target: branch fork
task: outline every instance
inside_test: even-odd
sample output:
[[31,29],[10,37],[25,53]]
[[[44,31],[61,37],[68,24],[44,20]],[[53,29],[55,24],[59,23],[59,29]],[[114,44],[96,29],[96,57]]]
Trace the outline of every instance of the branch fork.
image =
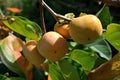
[[46,31],[44,19],[43,7],[45,7],[51,14],[58,23],[59,19],[63,19],[69,22],[72,20],[64,16],[53,11],[43,0],[39,0],[40,7],[40,11],[41,25],[43,32],[43,34],[47,32]]

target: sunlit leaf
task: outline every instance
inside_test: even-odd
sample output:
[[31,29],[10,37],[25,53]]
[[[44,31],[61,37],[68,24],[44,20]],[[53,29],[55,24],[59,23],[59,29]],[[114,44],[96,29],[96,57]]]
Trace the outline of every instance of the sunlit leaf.
[[2,20],[4,21],[2,22],[12,30],[19,34],[24,36],[28,38],[38,40],[40,37],[42,33],[41,28],[40,30],[40,26],[39,26],[35,23],[31,21],[26,18],[19,16],[13,16],[9,17],[9,19]]
[[104,33],[103,37],[115,48],[119,51],[120,51],[120,36],[119,38],[120,32],[120,24],[112,23],[107,26],[107,30],[106,33]]
[[91,70],[91,74],[90,72],[88,76],[90,79],[91,80],[118,80],[116,79],[120,78],[120,53],[117,53],[111,60],[103,64],[99,67],[97,68],[92,71]]
[[66,59],[60,60],[58,64],[59,64],[59,69],[60,67],[61,72],[64,77],[65,80],[86,80],[87,78],[85,73],[82,69],[82,66],[78,63],[69,58],[64,58]]
[[49,73],[52,79],[53,80],[65,80],[62,75],[59,69],[56,64],[52,63],[50,64],[49,65]]
[[110,24],[112,20],[109,9],[109,7],[104,5],[98,13],[96,14],[100,20],[103,26],[103,28],[106,28],[108,24]]
[[92,52],[87,52],[82,50],[76,49],[72,51],[71,54],[70,58],[80,63],[85,71],[86,71],[86,73],[90,72],[92,69],[98,66],[105,61],[100,58],[99,57],[96,53]]

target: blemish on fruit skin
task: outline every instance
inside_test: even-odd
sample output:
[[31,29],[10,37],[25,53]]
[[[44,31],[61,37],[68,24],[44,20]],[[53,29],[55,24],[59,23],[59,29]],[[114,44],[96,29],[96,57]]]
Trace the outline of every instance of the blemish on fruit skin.
[[88,38],[88,41],[92,39]]
[[53,52],[56,54],[56,51]]

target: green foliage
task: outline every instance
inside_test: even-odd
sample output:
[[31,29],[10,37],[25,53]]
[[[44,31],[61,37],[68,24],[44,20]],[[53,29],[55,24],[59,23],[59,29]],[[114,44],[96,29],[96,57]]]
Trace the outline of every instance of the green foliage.
[[13,21],[8,19],[3,20],[3,23],[7,26],[12,30],[21,35],[25,36],[27,38],[38,40],[41,36],[42,32],[39,26],[35,23],[31,21],[26,18],[18,16],[11,16],[10,19],[15,19]]
[[1,75],[0,76],[0,80],[11,80],[5,76]]
[[52,79],[53,80],[75,80],[73,79],[78,80],[86,80],[87,76],[86,78],[86,74],[82,68],[82,66],[80,64],[73,60],[69,58],[65,58],[55,63],[50,63],[49,66],[49,73]]
[[11,77],[8,79],[13,80],[26,80],[24,78],[16,77]]
[[120,24],[112,23],[108,25],[107,28],[106,34],[105,32],[103,36],[112,46],[114,46],[119,52],[120,50],[120,36],[119,38],[120,32]]
[[5,76],[1,75],[0,76],[0,80],[26,80],[24,78],[16,77],[11,77],[9,78]]
[[108,26],[107,25],[111,23],[112,21],[111,15],[109,9],[109,7],[104,5],[101,9],[96,15],[96,17],[97,15],[99,19],[100,19],[104,29]]
[[76,61],[77,63],[78,61],[80,65],[81,64],[83,69],[84,69],[86,73],[88,73],[93,69],[98,66],[105,61],[106,60],[104,60],[98,56],[95,52],[89,52],[77,49],[76,49],[72,51],[70,57],[72,59]]
[[49,66],[49,73],[52,79],[53,80],[66,80],[63,78],[63,74],[62,76],[61,72],[55,63],[50,63]]
[[78,80],[86,80],[86,78],[87,78],[85,73],[83,69],[82,71],[82,66],[78,63],[69,58],[65,58],[65,59],[59,61],[58,64],[61,72],[65,80],[75,80],[73,79]]
[[[107,30],[99,39],[92,43],[83,45],[80,45],[70,39],[71,40],[67,40],[69,44],[69,50],[66,56],[59,61],[53,62],[49,62],[49,70],[48,75],[49,73],[52,79],[53,80],[87,80],[87,76],[91,70],[95,69],[96,68],[105,62],[112,59],[112,53],[113,55],[112,49],[108,43],[109,42],[113,47],[119,51],[120,51],[120,36],[119,38],[120,32],[120,24],[114,23],[112,23],[112,17],[114,16],[111,16],[110,7],[104,5],[102,8],[100,6],[96,5],[94,1],[90,1],[84,0],[86,1],[80,0],[45,0],[46,3],[56,12],[63,15],[67,13],[74,13],[76,18],[76,16],[80,15],[78,14],[82,12],[89,14],[95,13],[97,12],[96,16],[100,19],[104,29],[108,29]],[[6,26],[19,35],[21,35],[25,37],[25,38],[29,40],[31,39],[35,40],[39,40],[42,36],[42,31],[39,25],[37,24],[41,24],[39,18],[39,5],[37,0],[6,0],[2,2],[1,3],[2,0],[0,2],[0,7],[7,19],[2,20],[2,21]],[[1,75],[0,76],[0,80],[25,80],[24,78],[25,76],[22,70],[18,64],[17,63],[14,55],[14,51],[11,50],[11,46],[8,45],[7,40],[6,42],[4,38],[3,40],[0,40],[0,56],[1,60],[8,68],[9,69],[19,75],[19,77],[8,77]],[[53,17],[49,12],[45,10],[44,13],[45,23],[47,31],[52,30],[53,30],[54,24],[56,23],[54,18]],[[35,68],[33,70],[33,80],[43,80],[47,76],[44,72],[46,71],[37,70],[39,69]],[[6,10],[7,7],[16,7],[21,9],[23,11],[20,13],[13,13]],[[9,44],[13,45],[13,42]],[[3,18],[3,16],[0,17],[1,18]],[[99,10],[99,12],[96,11]],[[42,73],[42,78],[41,76]]]
[[0,56],[3,63],[12,71],[18,74],[22,77],[26,77],[25,76],[22,70],[18,64],[17,64],[14,54],[13,50],[11,49],[11,45],[8,45],[13,43],[10,43],[6,40],[8,39],[5,39],[1,42],[0,47]]
[[101,57],[107,59],[105,60],[110,60],[112,57],[112,51],[110,46],[103,38],[99,38],[99,39],[94,42],[94,43],[86,45],[89,47],[93,50],[97,52],[100,56]]

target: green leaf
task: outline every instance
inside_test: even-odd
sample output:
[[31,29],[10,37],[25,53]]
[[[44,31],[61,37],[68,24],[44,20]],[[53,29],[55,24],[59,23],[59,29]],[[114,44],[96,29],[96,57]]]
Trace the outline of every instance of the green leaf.
[[70,41],[69,44],[69,50],[71,50],[78,44],[76,42]]
[[78,63],[69,58],[64,58],[64,59],[59,61],[58,63],[62,74],[64,76],[65,80],[86,80],[86,78],[87,78],[85,73],[82,69],[82,66]]
[[113,47],[119,51],[120,51],[120,36],[119,38],[120,34],[120,24],[112,23],[107,26],[107,30],[103,35],[103,36]]
[[120,78],[116,79],[119,80],[120,80]]
[[[31,21],[26,18],[19,16],[11,16],[10,18],[11,19],[9,19],[2,20],[4,21],[2,22],[12,30],[19,34],[24,36],[28,38],[38,40],[41,36],[42,32],[40,28],[40,26],[39,26],[35,23]],[[13,20],[9,20],[12,19],[14,20],[12,21]]]
[[108,24],[110,24],[112,20],[109,9],[109,7],[104,5],[100,11],[96,14],[96,17],[97,15],[100,20],[102,24],[103,28],[106,28]]
[[112,57],[112,53],[111,49],[109,45],[103,38],[98,38],[100,39],[96,40],[97,41],[89,45],[90,48],[95,51],[98,52],[98,53],[101,57],[107,59],[105,60],[110,60]]
[[17,50],[15,51],[14,52],[13,47],[14,43],[18,43],[15,37],[7,36],[9,37],[7,37],[1,41],[0,46],[0,56],[2,61],[8,69],[9,69],[14,72],[18,74],[22,77],[25,77],[24,73],[16,61],[16,59],[14,53],[17,54],[18,53]]
[[11,80],[5,76],[1,75],[0,76],[0,80]]
[[49,66],[49,73],[52,79],[53,80],[64,80],[64,79],[58,67],[55,63],[50,63]]
[[16,77],[9,77],[9,78],[3,75],[0,75],[0,80],[26,80],[24,78]]
[[116,32],[120,32],[120,24],[114,23],[112,23],[107,26],[107,30],[104,36],[107,36]]
[[8,79],[13,80],[26,80],[26,79],[18,77],[11,77]]
[[100,58],[99,57],[96,53],[92,52],[87,52],[82,50],[76,49],[72,51],[70,57],[70,58],[76,61],[80,64],[81,64],[83,68],[86,72],[87,73],[88,73],[94,68],[98,66],[105,61]]

